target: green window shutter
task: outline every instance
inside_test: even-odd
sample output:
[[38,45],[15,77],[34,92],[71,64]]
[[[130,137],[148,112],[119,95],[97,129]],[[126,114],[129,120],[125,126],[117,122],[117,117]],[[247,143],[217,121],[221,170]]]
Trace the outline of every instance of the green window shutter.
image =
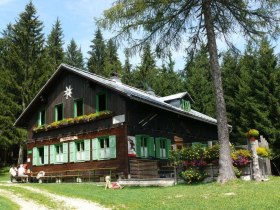
[[49,147],[50,146],[46,145],[44,147],[44,163],[42,164],[49,164]]
[[166,139],[166,155],[167,159],[169,159],[171,147],[171,140],[170,139]]
[[33,149],[32,157],[32,161],[33,165],[36,165],[34,166],[38,165],[38,150],[35,146]]
[[88,139],[86,140],[84,140],[84,157],[85,159],[83,160],[87,161],[90,160],[90,140]]
[[136,140],[136,155],[137,157],[141,157],[141,135],[137,135],[135,136]]
[[74,117],[77,117],[77,101],[74,101]]
[[98,138],[94,138],[93,140],[92,138],[92,160],[99,160],[100,158],[100,147]]
[[68,143],[63,143],[63,162],[66,163],[68,162]]
[[148,156],[151,157],[155,157],[155,151],[154,142],[154,138],[152,137],[148,137],[148,143],[147,141],[148,151]]
[[56,161],[56,150],[54,149],[56,149],[55,146],[56,145],[50,145],[50,164],[54,164]]
[[75,162],[76,160],[76,146],[75,142],[70,142],[70,162]]
[[160,158],[160,139],[162,139],[158,137],[156,138],[155,139],[156,153],[156,158]]
[[116,137],[114,134],[113,136],[109,136],[109,140],[110,152],[110,158],[116,158]]

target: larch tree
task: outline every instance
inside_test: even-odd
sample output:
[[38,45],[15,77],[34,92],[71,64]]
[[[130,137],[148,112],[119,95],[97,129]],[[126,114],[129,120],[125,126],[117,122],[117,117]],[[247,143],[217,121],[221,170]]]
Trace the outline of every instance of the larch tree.
[[[173,0],[156,1],[144,0],[118,0],[112,7],[104,12],[104,17],[98,21],[99,25],[107,29],[116,30],[118,40],[128,42],[135,51],[141,47],[147,42],[152,43],[156,48],[158,53],[164,54],[164,52],[172,47],[177,49],[187,43],[191,46],[196,46],[198,42],[206,40],[209,53],[209,59],[215,95],[216,111],[218,130],[218,137],[220,144],[219,173],[218,182],[223,183],[236,178],[233,169],[232,161],[230,155],[229,136],[225,104],[221,74],[218,56],[217,37],[223,37],[228,43],[228,37],[234,33],[241,33],[245,37],[257,35],[261,35],[265,32],[274,35],[278,29],[279,21],[279,12],[280,2],[272,0],[262,1],[257,1],[237,0],[233,1],[217,0],[193,0],[189,1]],[[141,30],[142,37],[136,36],[135,32],[139,32]]]
[[84,68],[84,64],[83,55],[81,51],[81,46],[79,49],[74,39],[71,39],[71,40],[66,50],[65,57],[64,61],[65,63],[75,67],[83,69]]

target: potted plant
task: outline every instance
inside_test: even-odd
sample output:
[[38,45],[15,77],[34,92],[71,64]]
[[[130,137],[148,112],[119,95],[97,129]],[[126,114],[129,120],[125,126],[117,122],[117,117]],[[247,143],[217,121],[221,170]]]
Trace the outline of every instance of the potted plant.
[[255,140],[259,135],[259,131],[255,129],[251,129],[247,132],[246,133],[246,137],[250,139],[250,141],[255,141]]

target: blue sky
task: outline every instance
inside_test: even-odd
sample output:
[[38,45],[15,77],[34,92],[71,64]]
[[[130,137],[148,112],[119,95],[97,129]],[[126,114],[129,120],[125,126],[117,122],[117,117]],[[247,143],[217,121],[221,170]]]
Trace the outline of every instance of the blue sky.
[[[51,29],[57,18],[61,21],[64,34],[64,47],[66,48],[72,38],[81,46],[84,56],[87,57],[91,40],[93,39],[96,28],[94,21],[94,17],[100,17],[105,9],[110,8],[115,0],[34,0],[32,1],[36,8],[40,19],[44,24],[44,32],[46,36],[49,34]],[[0,31],[6,28],[8,23],[15,23],[15,21],[19,16],[19,14],[25,10],[25,5],[29,3],[29,0],[0,0]],[[185,55],[183,49],[180,51],[172,53],[176,64],[175,66],[175,70],[179,70],[183,69],[184,63],[184,57]],[[231,40],[238,48],[242,50],[246,43],[239,35],[233,35]],[[137,65],[139,62],[139,56],[137,55],[131,58],[132,65]],[[226,46],[223,41],[218,41],[219,50],[225,50]],[[119,56],[122,62],[124,61],[123,49],[119,49]],[[103,32],[104,39],[107,39],[111,37],[110,32]],[[158,65],[161,65],[162,61],[158,61]],[[275,51],[279,53],[279,50]]]

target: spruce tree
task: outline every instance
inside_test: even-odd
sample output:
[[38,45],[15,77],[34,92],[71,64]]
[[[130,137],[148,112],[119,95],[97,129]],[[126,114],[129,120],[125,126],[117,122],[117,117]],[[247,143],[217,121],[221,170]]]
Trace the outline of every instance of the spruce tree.
[[61,23],[57,17],[57,19],[55,23],[52,28],[51,32],[48,37],[47,42],[47,52],[50,59],[50,63],[52,66],[50,70],[51,70],[51,75],[55,69],[56,70],[59,65],[63,62],[64,58],[64,54],[63,45],[64,43],[63,38],[64,38],[62,29],[61,24]]
[[110,77],[112,73],[117,73],[120,77],[123,73],[122,70],[122,66],[118,56],[117,50],[117,46],[115,44],[112,39],[109,39],[108,43],[107,41],[105,56],[104,70],[104,74],[106,77]]
[[[18,117],[19,113],[23,111],[35,95],[39,89],[45,82],[48,69],[46,67],[47,65],[46,54],[44,50],[44,35],[42,32],[43,24],[38,17],[34,6],[31,2],[25,6],[25,11],[20,14],[19,18],[13,26],[12,26],[7,38],[9,40],[8,45],[7,57],[5,64],[5,68],[9,77],[9,81],[12,83],[10,87],[11,88],[10,93],[14,95],[13,100],[16,103],[20,106],[20,112],[14,113],[14,117]],[[23,144],[21,144],[19,155],[19,163],[22,163],[23,159]],[[21,140],[24,142],[25,138]]]
[[239,122],[240,113],[242,112],[237,102],[237,95],[239,91],[240,79],[241,81],[240,74],[240,61],[241,55],[231,50],[229,50],[223,54],[222,62],[221,67],[223,79],[223,83],[226,105],[227,103],[227,114],[230,126],[231,124],[232,126],[232,131],[230,134],[230,140],[233,142],[238,142],[242,143],[242,141],[239,136],[236,129]]
[[65,63],[75,67],[83,69],[84,67],[83,55],[81,51],[81,46],[79,49],[74,39],[71,39],[70,43],[67,47],[65,57],[64,63],[65,61]]
[[202,45],[201,49],[196,53],[192,59],[187,60],[185,68],[186,88],[190,95],[191,95],[195,102],[192,106],[194,110],[201,112],[210,116],[215,116],[215,106],[213,86],[211,82],[211,78],[208,52],[206,47]]
[[90,46],[91,50],[88,53],[90,57],[89,58],[87,65],[89,71],[99,75],[103,75],[106,76],[105,72],[104,74],[104,70],[106,55],[106,45],[103,39],[103,36],[101,30],[100,31],[99,27],[95,33],[95,36],[93,40],[92,39],[92,43]]

